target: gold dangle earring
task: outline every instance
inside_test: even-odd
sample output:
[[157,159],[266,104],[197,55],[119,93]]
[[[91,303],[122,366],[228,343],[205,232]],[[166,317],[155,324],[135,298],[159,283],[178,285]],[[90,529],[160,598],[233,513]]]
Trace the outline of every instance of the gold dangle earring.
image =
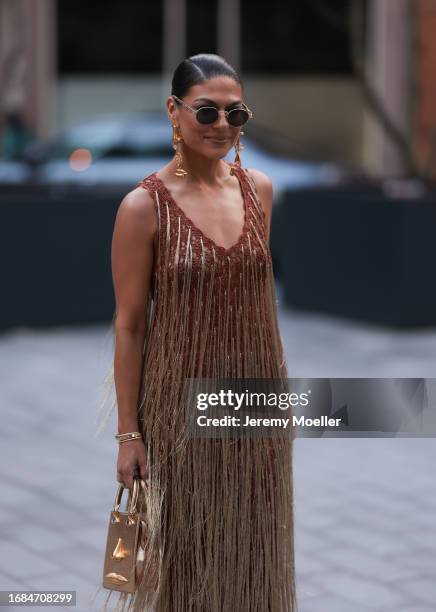
[[239,153],[240,151],[244,149],[244,145],[240,142],[240,136],[244,135],[244,131],[241,131],[236,142],[234,146],[235,152],[235,158],[231,168],[231,174],[235,174],[235,169],[241,167],[241,159]]
[[183,160],[181,152],[181,148],[182,138],[179,132],[177,132],[177,126],[173,123],[173,147],[176,152],[175,157],[176,162],[177,166],[175,173],[176,176],[181,177],[185,177],[188,173],[183,167]]

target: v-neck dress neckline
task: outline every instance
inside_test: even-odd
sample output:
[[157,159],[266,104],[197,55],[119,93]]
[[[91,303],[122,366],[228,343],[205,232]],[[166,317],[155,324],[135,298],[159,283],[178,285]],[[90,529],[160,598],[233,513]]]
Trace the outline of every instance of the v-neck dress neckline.
[[237,241],[229,247],[225,247],[221,245],[217,244],[215,240],[205,234],[198,226],[185,212],[179,205],[169,189],[161,178],[155,172],[151,175],[160,186],[162,192],[167,200],[181,216],[185,222],[191,229],[191,231],[216,250],[225,255],[229,254],[236,250],[244,240],[249,224],[249,211],[248,206],[249,196],[246,189],[246,186],[240,174],[242,170],[238,168],[234,173],[237,177],[243,198],[244,214],[244,220],[242,228]]

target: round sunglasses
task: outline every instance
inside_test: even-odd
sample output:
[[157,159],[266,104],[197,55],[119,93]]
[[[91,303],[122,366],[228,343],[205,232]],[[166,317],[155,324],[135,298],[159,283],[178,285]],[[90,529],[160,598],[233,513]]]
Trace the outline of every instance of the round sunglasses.
[[198,122],[201,124],[206,125],[214,123],[218,118],[220,113],[224,113],[229,124],[234,127],[242,127],[247,121],[253,117],[253,113],[245,104],[241,107],[234,108],[229,111],[224,110],[220,111],[215,107],[209,106],[204,106],[197,109],[185,103],[175,95],[171,96],[188,110],[194,113]]

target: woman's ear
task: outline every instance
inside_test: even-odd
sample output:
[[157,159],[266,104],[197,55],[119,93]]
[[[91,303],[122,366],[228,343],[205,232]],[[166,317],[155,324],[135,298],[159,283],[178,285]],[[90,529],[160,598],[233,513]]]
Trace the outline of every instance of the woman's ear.
[[173,124],[174,124],[176,117],[176,106],[173,98],[170,95],[167,100],[166,104],[167,108],[168,117]]

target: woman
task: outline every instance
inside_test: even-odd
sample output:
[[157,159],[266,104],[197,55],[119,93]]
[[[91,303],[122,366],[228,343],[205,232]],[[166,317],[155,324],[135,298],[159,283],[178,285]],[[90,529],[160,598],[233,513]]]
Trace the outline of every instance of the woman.
[[[121,202],[115,224],[112,247],[112,265],[116,304],[114,377],[118,408],[118,434],[137,432],[137,438],[120,444],[117,468],[118,480],[131,490],[135,473],[148,483],[148,503],[157,509],[150,526],[160,558],[159,583],[154,592],[140,586],[135,594],[119,596],[118,609],[151,612],[286,612],[296,610],[293,545],[292,437],[247,437],[225,440],[184,436],[186,420],[181,393],[186,378],[288,378],[277,322],[273,274],[268,244],[272,204],[272,184],[265,174],[257,170],[243,170],[239,157],[241,129],[252,114],[244,102],[241,79],[219,55],[201,54],[182,61],[175,71],[166,110],[173,127],[174,160],[141,181]],[[234,165],[222,160],[233,146],[237,152]]]

